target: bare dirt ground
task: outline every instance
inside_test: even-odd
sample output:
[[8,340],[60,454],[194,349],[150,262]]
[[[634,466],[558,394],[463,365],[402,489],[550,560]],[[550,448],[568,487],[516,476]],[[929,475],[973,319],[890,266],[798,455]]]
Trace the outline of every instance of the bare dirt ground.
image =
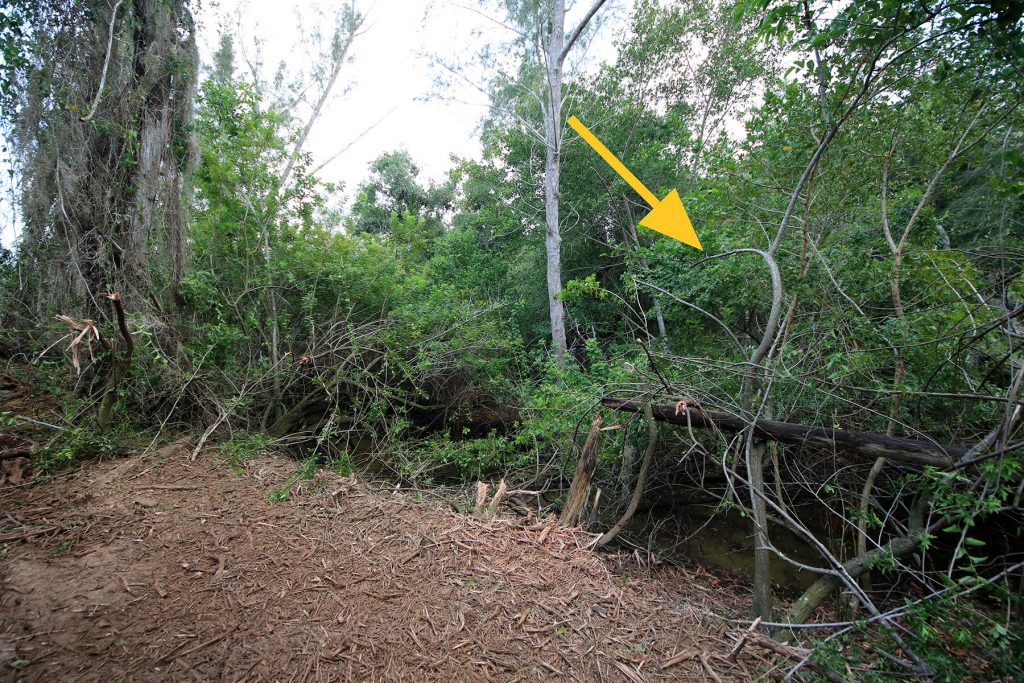
[[734,665],[725,659],[741,631],[722,618],[741,614],[746,599],[735,589],[699,569],[672,567],[640,569],[632,559],[596,554],[583,547],[593,536],[540,521],[512,517],[482,522],[415,495],[375,491],[351,478],[326,472],[297,486],[288,500],[272,503],[267,497],[295,471],[295,462],[272,456],[249,462],[242,472],[219,462],[215,451],[191,463],[187,446],[171,444],[142,455],[86,465],[53,481],[0,488],[0,680],[419,680],[750,680],[767,664],[748,646]]

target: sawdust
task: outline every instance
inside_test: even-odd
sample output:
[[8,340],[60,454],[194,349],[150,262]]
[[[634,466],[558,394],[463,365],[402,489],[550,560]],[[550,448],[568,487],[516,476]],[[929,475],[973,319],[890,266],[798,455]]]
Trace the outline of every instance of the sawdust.
[[506,680],[748,680],[765,667],[758,651],[747,648],[734,664],[726,659],[743,628],[729,626],[726,617],[739,616],[747,602],[739,590],[696,568],[642,567],[629,558],[596,554],[585,547],[594,536],[541,521],[499,517],[485,523],[414,495],[380,492],[353,479],[325,473],[296,487],[288,501],[272,502],[267,497],[296,470],[293,461],[268,455],[234,471],[211,454],[190,463],[190,448],[180,443],[139,456],[89,465],[56,481],[0,489],[0,676],[18,680]]

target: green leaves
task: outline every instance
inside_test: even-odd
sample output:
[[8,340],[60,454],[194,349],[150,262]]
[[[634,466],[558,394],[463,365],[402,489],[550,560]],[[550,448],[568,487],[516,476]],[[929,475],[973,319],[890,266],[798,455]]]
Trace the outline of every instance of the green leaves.
[[[443,229],[441,218],[451,205],[454,189],[453,181],[438,185],[431,183],[425,186],[418,179],[419,169],[407,152],[401,150],[380,155],[370,166],[371,176],[359,186],[349,219],[349,227],[354,231],[380,235],[392,235],[398,242],[408,244],[419,252],[420,260],[427,255],[422,251],[431,240],[436,239]],[[409,225],[417,226],[412,231]]]

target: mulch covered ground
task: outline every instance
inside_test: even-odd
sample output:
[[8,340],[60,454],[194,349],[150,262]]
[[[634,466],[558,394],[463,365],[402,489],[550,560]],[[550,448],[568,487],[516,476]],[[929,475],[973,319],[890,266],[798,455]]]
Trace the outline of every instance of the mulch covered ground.
[[0,677],[15,680],[502,680],[748,680],[766,668],[760,651],[748,646],[734,664],[725,659],[742,631],[725,620],[742,613],[748,598],[699,569],[672,567],[641,568],[629,558],[597,554],[584,548],[593,536],[540,521],[511,517],[483,522],[413,494],[383,492],[328,472],[297,486],[288,500],[272,503],[267,497],[295,471],[295,462],[268,455],[237,471],[219,462],[215,450],[193,462],[185,445],[170,445],[144,455],[90,464],[55,481],[9,485],[0,491]]

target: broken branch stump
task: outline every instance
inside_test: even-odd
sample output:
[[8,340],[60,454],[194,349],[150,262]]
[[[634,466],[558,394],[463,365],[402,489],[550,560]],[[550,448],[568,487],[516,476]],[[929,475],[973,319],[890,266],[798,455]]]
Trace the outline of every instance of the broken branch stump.
[[560,524],[567,526],[575,526],[578,522],[584,506],[589,496],[590,485],[597,466],[600,429],[602,418],[598,415],[593,421],[570,487],[569,493],[560,516]]

